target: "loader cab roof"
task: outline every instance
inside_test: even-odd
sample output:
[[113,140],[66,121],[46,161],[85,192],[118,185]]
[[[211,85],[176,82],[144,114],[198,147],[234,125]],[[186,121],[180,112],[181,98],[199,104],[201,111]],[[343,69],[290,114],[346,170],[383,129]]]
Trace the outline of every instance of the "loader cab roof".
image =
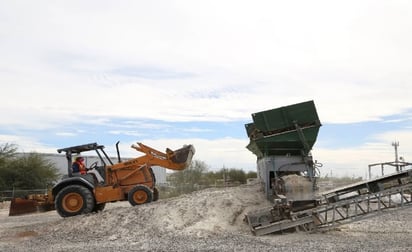
[[86,144],[75,146],[59,149],[57,151],[58,153],[65,152],[67,153],[65,154],[71,154],[73,153],[78,154],[82,152],[96,150],[103,150],[104,148],[104,146],[103,145],[99,145],[96,143],[88,143],[90,144]]
[[59,153],[65,152],[65,154],[67,161],[67,171],[70,178],[72,175],[72,159],[73,155],[77,155],[83,152],[94,151],[97,155],[103,166],[109,165],[113,165],[113,162],[104,150],[104,146],[103,145],[99,145],[96,143],[90,143],[86,144],[75,146],[59,149],[56,151]]
[[104,146],[103,145],[99,145],[96,143],[88,143],[90,144],[86,144],[75,146],[59,149],[56,151],[59,153],[65,152],[65,154],[69,164],[69,167],[71,167],[72,157],[74,155],[78,155],[84,152],[93,151],[95,152],[103,163],[106,164],[105,159],[110,165],[114,165],[110,158],[104,150]]

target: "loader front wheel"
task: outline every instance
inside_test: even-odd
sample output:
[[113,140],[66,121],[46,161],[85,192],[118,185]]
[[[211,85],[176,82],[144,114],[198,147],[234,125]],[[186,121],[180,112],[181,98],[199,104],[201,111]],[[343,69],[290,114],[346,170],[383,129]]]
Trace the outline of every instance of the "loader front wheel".
[[151,202],[153,199],[153,194],[150,188],[144,185],[138,185],[129,191],[128,195],[128,199],[129,203],[133,206],[147,203]]
[[101,203],[99,204],[95,204],[95,206],[93,210],[93,212],[97,212],[105,210],[104,209],[106,204],[105,203]]
[[92,192],[87,188],[83,186],[79,185],[71,185],[64,188],[57,194],[55,203],[55,207],[59,215],[63,217],[68,217],[77,215],[82,214],[86,214],[92,212],[95,206],[95,201]]

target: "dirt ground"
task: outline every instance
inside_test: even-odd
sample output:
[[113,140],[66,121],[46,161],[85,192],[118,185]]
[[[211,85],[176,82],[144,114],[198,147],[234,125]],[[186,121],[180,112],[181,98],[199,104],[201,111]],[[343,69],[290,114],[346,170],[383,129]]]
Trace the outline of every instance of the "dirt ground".
[[0,205],[0,251],[193,251],[359,251],[411,251],[412,243],[412,222],[411,207],[389,212],[376,217],[342,226],[337,230],[321,233],[303,233],[273,234],[260,237],[253,236],[243,219],[246,212],[268,206],[257,185],[230,188],[208,189],[179,197],[162,200],[152,203],[133,207],[126,202],[108,204],[103,212],[67,218],[61,218],[55,211],[19,216],[9,217],[7,205]]

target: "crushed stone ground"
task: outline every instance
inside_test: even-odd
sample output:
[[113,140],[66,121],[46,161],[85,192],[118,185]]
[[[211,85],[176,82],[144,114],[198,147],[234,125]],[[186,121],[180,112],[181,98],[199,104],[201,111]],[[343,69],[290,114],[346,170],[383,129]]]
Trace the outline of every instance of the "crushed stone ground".
[[0,209],[0,251],[144,251],[385,251],[409,251],[412,244],[412,223],[411,208],[394,211],[373,218],[343,226],[339,230],[322,233],[309,234],[305,233],[292,233],[254,237],[243,220],[244,216],[249,211],[270,206],[259,186],[255,184],[236,187],[207,189],[178,197],[133,207],[127,202],[109,204],[103,212],[67,218],[61,218],[55,211],[21,216],[8,217],[7,207]]

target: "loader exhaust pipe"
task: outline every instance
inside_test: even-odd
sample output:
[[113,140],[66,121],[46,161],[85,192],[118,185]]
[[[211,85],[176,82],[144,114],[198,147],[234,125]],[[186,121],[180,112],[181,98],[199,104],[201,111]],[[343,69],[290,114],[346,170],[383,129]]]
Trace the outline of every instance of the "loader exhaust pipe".
[[118,159],[118,163],[121,163],[122,162],[121,159],[118,144],[119,146],[120,141],[117,141],[116,146],[117,155]]

